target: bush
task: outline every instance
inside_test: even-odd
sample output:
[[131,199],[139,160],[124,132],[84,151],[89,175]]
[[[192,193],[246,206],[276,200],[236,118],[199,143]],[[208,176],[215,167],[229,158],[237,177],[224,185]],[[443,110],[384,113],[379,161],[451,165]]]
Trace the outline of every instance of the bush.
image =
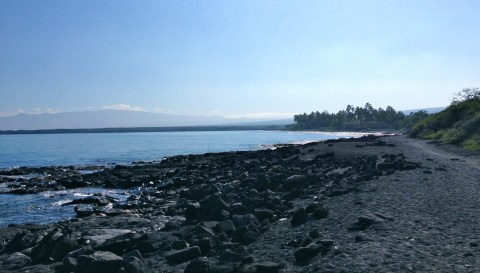
[[446,143],[461,145],[466,149],[471,150],[480,150],[480,89],[476,88],[465,89],[458,93],[456,98],[448,108],[441,112],[430,116],[416,123],[409,132],[409,136],[414,137],[419,137],[432,140],[439,140]]
[[463,130],[474,133],[480,129],[480,111],[473,116],[473,117],[469,119],[465,122],[461,126]]
[[480,151],[480,134],[477,134],[473,136],[472,137],[465,141],[463,146],[466,150],[473,151]]
[[453,128],[444,132],[440,138],[442,142],[446,143],[455,144],[459,144],[463,142],[467,136],[467,132],[461,129],[455,128]]

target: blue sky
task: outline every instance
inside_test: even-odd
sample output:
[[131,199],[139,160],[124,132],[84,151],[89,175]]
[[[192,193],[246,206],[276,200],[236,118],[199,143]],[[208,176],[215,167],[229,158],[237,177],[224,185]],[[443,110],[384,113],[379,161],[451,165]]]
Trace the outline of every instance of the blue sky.
[[448,105],[454,93],[463,88],[480,86],[480,15],[480,1],[413,1],[409,0],[319,1],[255,1],[251,0],[241,1],[100,1],[19,1],[1,0],[0,8],[0,115],[10,115],[21,112],[29,113],[115,109],[153,111],[179,114],[266,117],[279,117],[316,110],[338,111],[348,104],[363,105],[368,101],[376,107],[391,105],[397,109],[410,109]]

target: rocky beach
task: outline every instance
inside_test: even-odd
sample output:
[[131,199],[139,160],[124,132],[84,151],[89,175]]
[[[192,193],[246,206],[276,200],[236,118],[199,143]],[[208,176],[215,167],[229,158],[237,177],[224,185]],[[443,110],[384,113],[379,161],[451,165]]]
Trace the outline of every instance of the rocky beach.
[[[22,168],[0,171],[0,182],[6,185],[5,194],[36,194],[47,191],[95,187],[136,190],[125,201],[103,194],[79,198],[62,204],[71,208],[77,216],[72,219],[50,224],[12,224],[0,229],[0,272],[61,273],[101,273],[172,272],[199,273],[256,272],[260,273],[293,272],[480,272],[480,161],[478,155],[466,154],[449,146],[398,136],[366,136],[362,138],[331,140],[300,145],[279,145],[272,149],[169,157],[159,162],[140,162],[103,169],[95,167],[78,170],[74,167]],[[21,178],[34,173],[39,175]]]

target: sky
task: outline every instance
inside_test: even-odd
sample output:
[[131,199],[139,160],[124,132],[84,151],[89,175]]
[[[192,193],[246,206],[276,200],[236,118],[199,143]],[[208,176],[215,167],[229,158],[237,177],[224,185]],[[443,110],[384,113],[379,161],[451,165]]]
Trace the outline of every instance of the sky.
[[186,115],[217,115],[231,117],[286,117],[294,114],[320,110],[337,111],[349,104],[361,106],[369,102],[376,108],[390,105],[399,110],[445,106],[449,104],[455,92],[468,87],[480,87],[480,15],[480,0],[364,0],[360,1],[284,0],[225,0],[131,1],[0,0],[0,116],[28,113],[86,111],[106,109],[157,112]]

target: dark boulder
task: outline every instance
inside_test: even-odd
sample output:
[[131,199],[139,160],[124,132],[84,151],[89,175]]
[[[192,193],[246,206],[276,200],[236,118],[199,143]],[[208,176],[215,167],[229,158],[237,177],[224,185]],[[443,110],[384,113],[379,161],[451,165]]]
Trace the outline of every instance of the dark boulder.
[[174,265],[186,262],[201,256],[201,251],[199,247],[197,246],[193,246],[173,253],[167,256],[166,257],[167,262],[170,264]]
[[94,251],[90,248],[81,248],[79,249],[71,252],[66,255],[63,260],[63,271],[66,272],[71,272],[76,268],[78,264],[77,259],[82,255],[89,255],[94,253]]
[[308,216],[304,208],[300,208],[294,213],[292,217],[291,222],[292,227],[295,227],[303,224],[308,221]]
[[282,191],[289,191],[293,189],[306,188],[304,187],[308,186],[308,181],[306,176],[304,175],[292,175],[287,178],[280,187],[279,190]]
[[197,258],[189,263],[186,268],[185,267],[184,273],[207,273],[211,272],[211,270],[212,266],[210,261],[208,259],[204,258]]
[[40,242],[37,246],[32,249],[31,258],[35,263],[44,262],[52,262],[51,256],[54,246],[61,241],[64,237],[63,230],[60,228],[55,228],[46,235]]
[[390,219],[388,218],[382,219],[382,217],[380,217],[374,214],[369,214],[362,216],[358,217],[357,221],[350,226],[348,230],[351,231],[361,231],[365,230],[371,226],[375,224],[379,224],[383,222],[386,219]]
[[135,250],[130,252],[123,255],[122,256],[122,260],[123,258],[122,264],[123,272],[128,273],[144,273],[145,271],[144,267],[143,258],[139,251]]
[[236,230],[234,233],[232,237],[232,242],[237,242],[243,245],[248,245],[256,241],[259,233],[252,229],[248,226],[245,226]]
[[224,221],[218,222],[215,228],[216,231],[220,233],[224,233],[229,236],[232,236],[236,229],[234,224],[231,220],[228,220]]
[[[26,255],[19,252],[15,252],[7,257],[6,259],[2,259],[3,264],[3,268],[10,270],[17,270],[29,265],[32,263],[32,260]],[[15,272],[19,272],[21,271],[17,271]]]
[[188,243],[184,240],[179,240],[172,242],[172,244],[171,245],[173,249],[178,250],[184,249],[188,247]]
[[200,207],[198,213],[198,218],[201,220],[214,220],[219,221],[227,219],[229,215],[228,210],[229,212],[229,205],[217,194],[213,194],[200,202]]
[[275,213],[271,210],[267,209],[255,209],[254,212],[254,214],[259,221],[262,221],[266,219],[270,221],[273,221],[276,217]]
[[113,197],[107,196],[105,196],[101,194],[95,194],[95,195],[82,198],[74,200],[70,202],[63,204],[62,206],[72,205],[83,204],[87,204],[101,206],[105,206],[115,202],[118,202],[118,199]]
[[305,209],[307,214],[313,214],[314,218],[318,220],[321,219],[325,218],[328,216],[329,210],[322,205],[318,203],[314,203],[312,204],[311,204]]
[[252,214],[246,214],[244,215],[233,215],[232,217],[232,221],[236,228],[240,228],[251,225],[256,226],[260,225],[259,224],[259,222],[257,218]]
[[315,256],[321,253],[323,255],[327,254],[330,251],[333,244],[333,241],[329,240],[323,240],[316,243],[312,243],[307,246],[298,248],[295,252],[294,254],[297,264],[303,265],[307,264],[310,259]]
[[12,253],[20,251],[30,247],[32,247],[39,242],[42,238],[42,236],[38,233],[33,233],[29,231],[21,231],[23,232],[18,232],[15,236],[5,247],[3,251],[3,252],[8,253]]
[[89,255],[80,255],[77,260],[77,264],[74,270],[77,273],[116,273],[120,270],[123,260],[122,258],[110,252],[105,252],[99,251]]

